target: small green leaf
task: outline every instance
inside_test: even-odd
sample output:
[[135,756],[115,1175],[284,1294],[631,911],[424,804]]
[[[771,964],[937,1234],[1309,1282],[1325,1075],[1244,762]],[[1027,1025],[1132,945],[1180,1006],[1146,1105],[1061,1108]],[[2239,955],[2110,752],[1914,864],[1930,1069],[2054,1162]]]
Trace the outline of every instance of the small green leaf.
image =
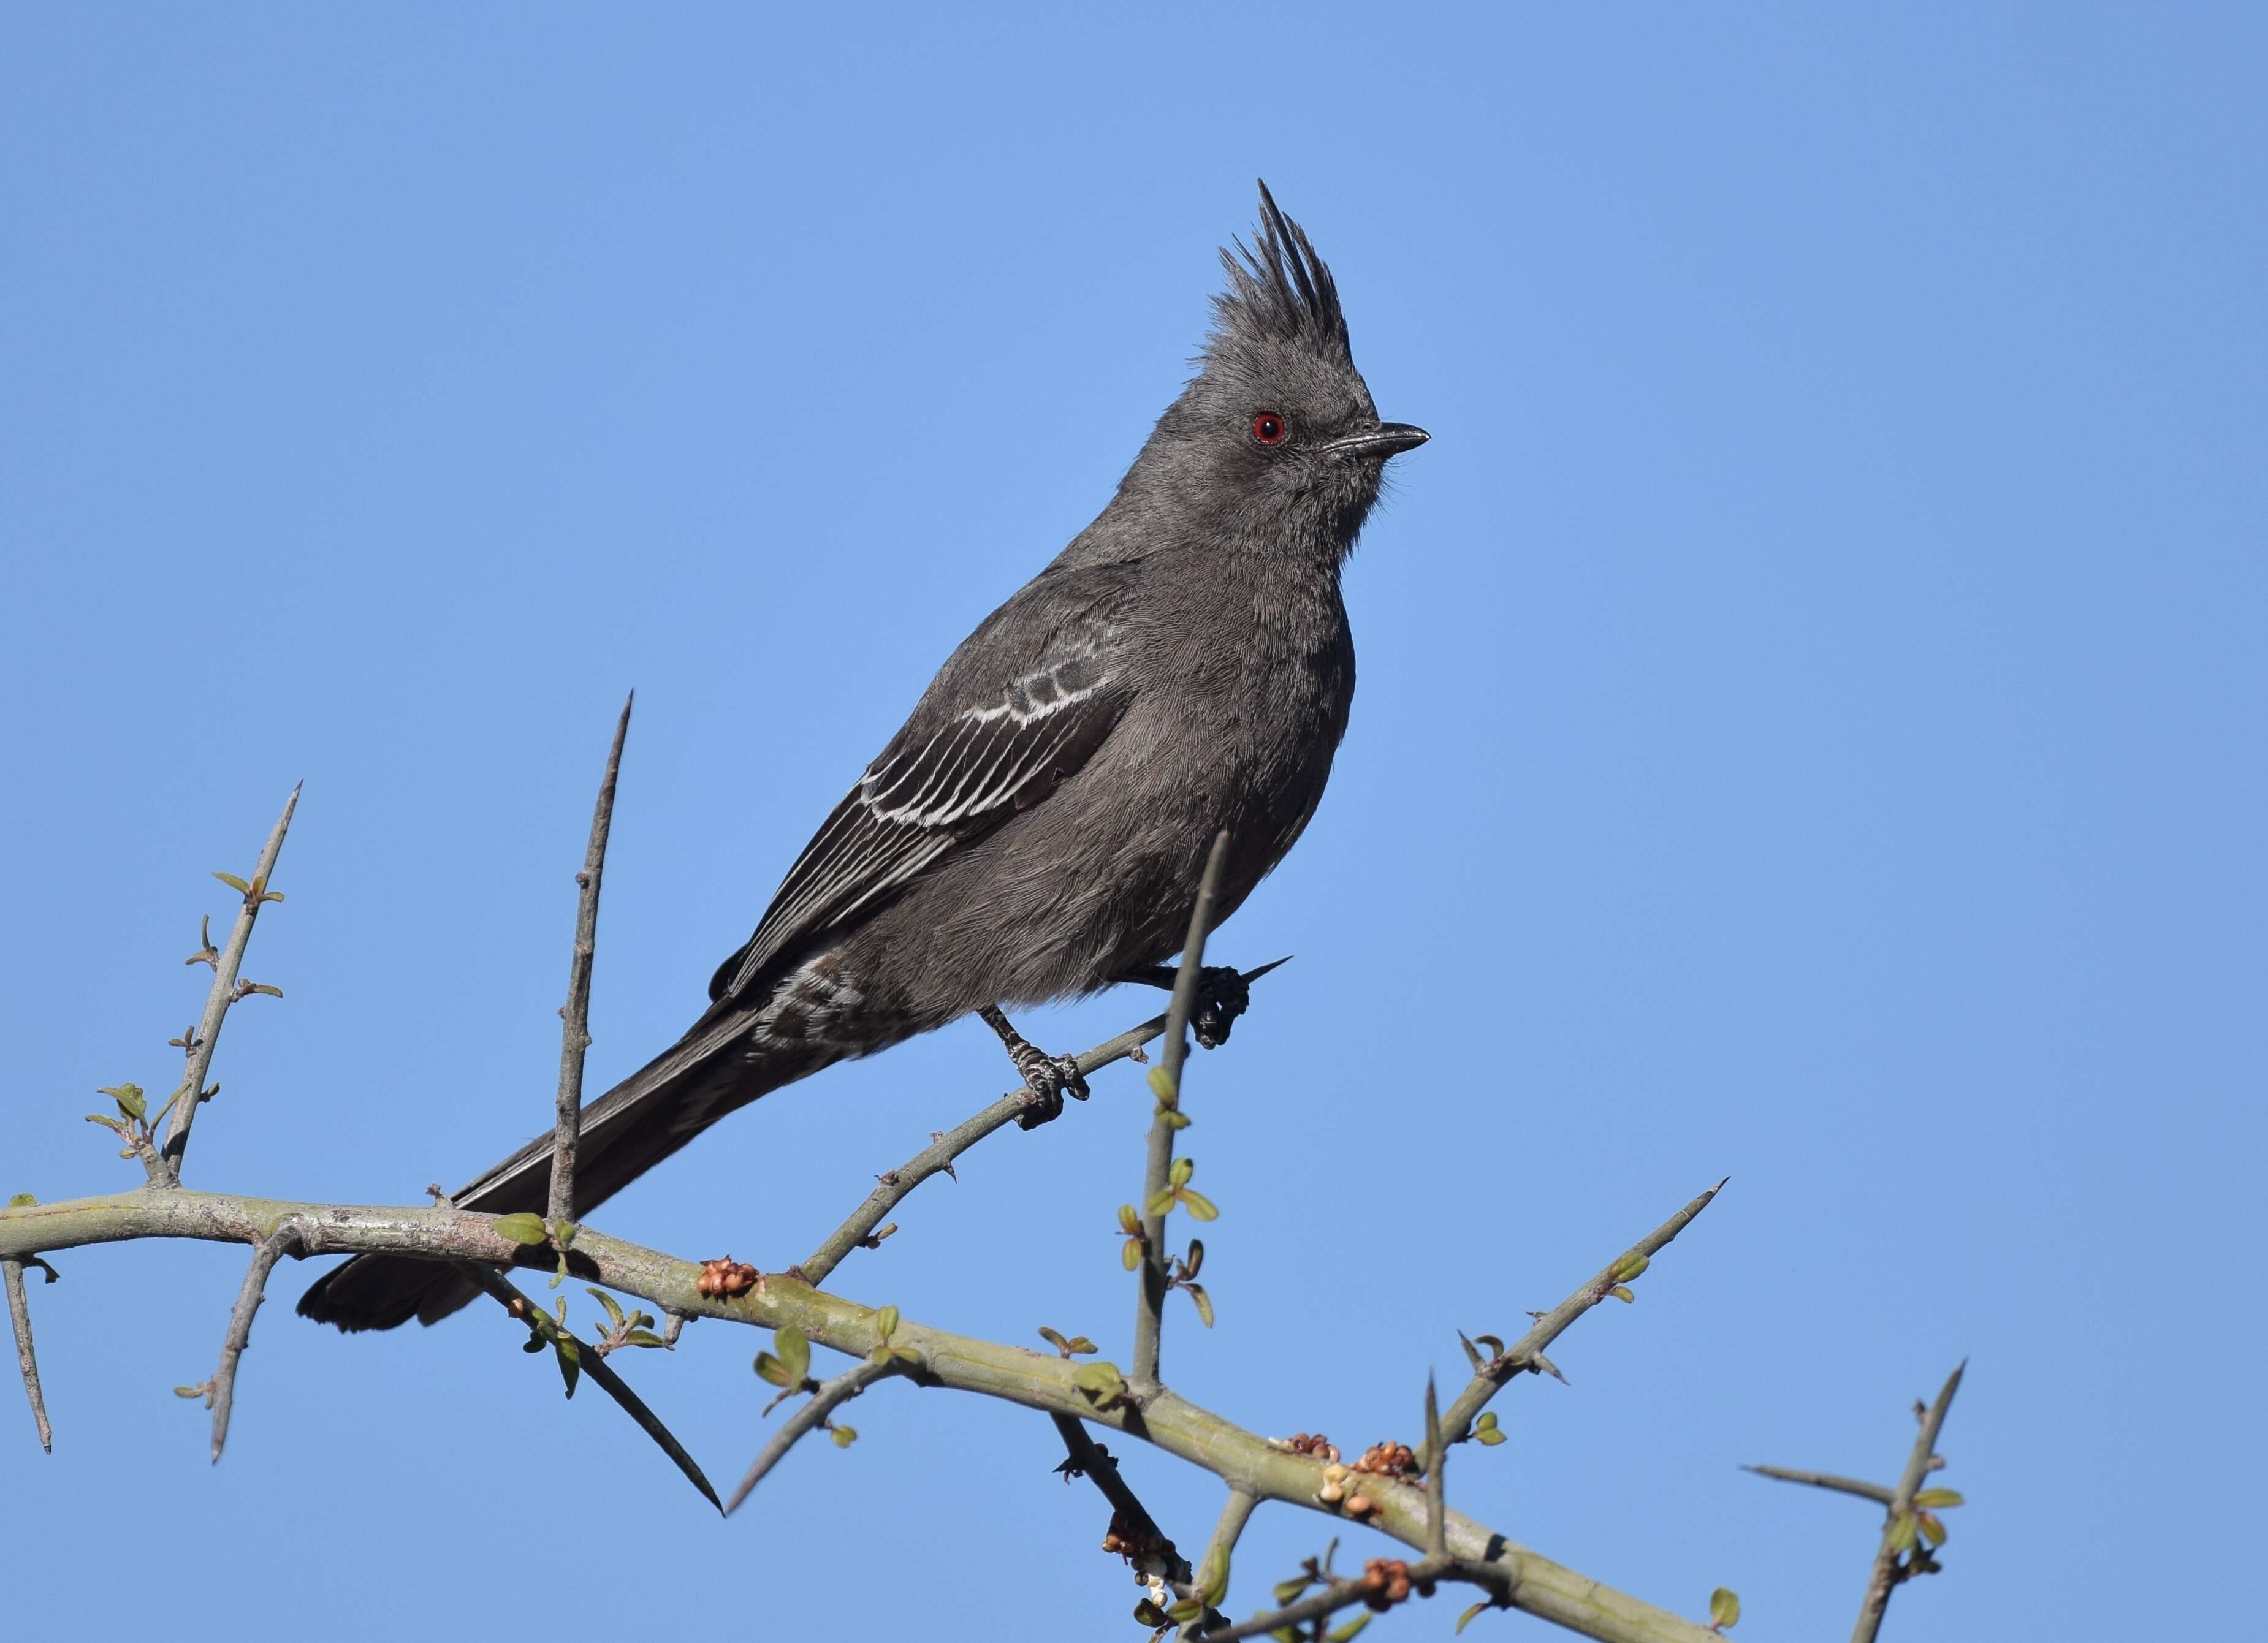
[[625,1315],[622,1309],[609,1293],[594,1286],[585,1286],[587,1291],[600,1303],[608,1317],[610,1328],[618,1329],[625,1323]]
[[1122,1245],[1122,1264],[1125,1270],[1133,1271],[1140,1265],[1142,1258],[1142,1244],[1139,1239],[1129,1239]]
[[563,1283],[570,1274],[565,1251],[562,1250],[559,1253],[555,1273],[547,1287],[556,1290]]
[[1160,1108],[1158,1115],[1169,1129],[1177,1131],[1188,1128],[1194,1121],[1189,1117],[1177,1109]]
[[1167,1617],[1170,1622],[1183,1624],[1201,1618],[1205,1606],[1195,1599],[1178,1601],[1166,1610]]
[[1208,1222],[1217,1219],[1219,1212],[1212,1202],[1192,1188],[1183,1187],[1176,1194],[1179,1202],[1195,1220]]
[[800,1377],[790,1374],[785,1365],[770,1351],[760,1351],[753,1361],[754,1371],[763,1380],[784,1390],[792,1388],[799,1383]]
[[921,1352],[913,1346],[900,1346],[892,1349],[892,1355],[899,1361],[918,1366],[923,1362]]
[[1484,1599],[1471,1605],[1462,1612],[1456,1623],[1453,1635],[1460,1634],[1472,1619],[1491,1606],[1491,1601]]
[[1124,1204],[1119,1207],[1118,1219],[1121,1230],[1130,1236],[1139,1236],[1142,1231],[1142,1218],[1132,1204]]
[[1921,1491],[1914,1497],[1913,1504],[1918,1507],[1938,1510],[1957,1507],[1964,1503],[1963,1498],[1959,1492],[1948,1488],[1933,1488]]
[[886,1344],[897,1329],[900,1320],[899,1309],[894,1305],[884,1305],[875,1315],[875,1327],[879,1339]]
[[1360,1615],[1354,1620],[1326,1633],[1327,1643],[1349,1643],[1366,1628],[1373,1617],[1371,1613],[1366,1612]]
[[1606,1293],[1627,1304],[1634,1302],[1634,1293],[1625,1286],[1616,1285],[1610,1287]]
[[830,1432],[831,1440],[838,1449],[847,1449],[856,1442],[858,1435],[856,1428],[844,1425],[838,1424],[832,1427]]
[[232,874],[217,871],[211,876],[242,895],[249,897],[253,892],[251,885],[244,879]]
[[1165,1611],[1146,1597],[1138,1602],[1133,1611],[1133,1617],[1141,1625],[1152,1626],[1161,1626],[1169,1623]]
[[1650,1266],[1650,1258],[1643,1253],[1633,1251],[1620,1259],[1613,1268],[1611,1275],[1617,1282],[1626,1282],[1642,1274]]
[[1741,1616],[1741,1603],[1737,1594],[1729,1588],[1719,1587],[1711,1595],[1709,1609],[1712,1626],[1719,1630],[1736,1625]]
[[571,1221],[562,1221],[552,1224],[550,1231],[557,1245],[563,1251],[571,1247],[580,1229],[578,1224]]
[[1217,1546],[1208,1553],[1197,1574],[1197,1585],[1205,1604],[1218,1609],[1225,1600],[1229,1588],[1232,1555],[1226,1546]]
[[1211,1328],[1214,1323],[1213,1307],[1206,1292],[1201,1285],[1189,1283],[1184,1285],[1196,1306],[1200,1319],[1205,1327]]
[[199,1398],[207,1396],[208,1388],[202,1386],[177,1386],[173,1389],[175,1397],[184,1398]]
[[1183,1264],[1186,1276],[1194,1278],[1200,1273],[1204,1257],[1204,1247],[1201,1240],[1192,1238]]
[[1147,1075],[1147,1083],[1152,1093],[1162,1103],[1170,1107],[1177,1102],[1178,1093],[1176,1083],[1173,1077],[1161,1064],[1152,1067]]
[[144,1089],[136,1084],[129,1082],[114,1087],[102,1087],[97,1092],[112,1097],[122,1113],[129,1119],[137,1120],[144,1117],[147,1110]]
[[1060,1353],[1067,1353],[1069,1349],[1068,1338],[1049,1326],[1041,1326],[1038,1331],[1039,1334]]
[[1893,1552],[1904,1551],[1914,1545],[1918,1533],[1918,1523],[1914,1514],[1910,1511],[1898,1514],[1890,1525],[1889,1534],[1889,1544]]
[[32,1192],[23,1192],[12,1195],[8,1200],[7,1207],[13,1208],[33,1207],[38,1201]]
[[809,1374],[810,1347],[806,1332],[792,1324],[781,1325],[775,1332],[774,1345],[783,1365],[790,1374],[792,1383],[799,1383]]
[[1933,1547],[1943,1544],[1948,1535],[1941,1520],[1933,1512],[1924,1510],[1915,1514],[1920,1535]]
[[1278,1583],[1270,1589],[1273,1599],[1278,1607],[1286,1606],[1306,1590],[1312,1581],[1303,1576]]
[[1492,1447],[1506,1441],[1506,1435],[1498,1426],[1491,1417],[1484,1417],[1483,1421],[1476,1426],[1474,1440],[1484,1447]]
[[1146,1207],[1148,1214],[1156,1216],[1163,1216],[1169,1214],[1177,1197],[1178,1190],[1169,1187],[1149,1200]]
[[541,1217],[531,1212],[522,1212],[499,1217],[492,1225],[496,1234],[508,1241],[526,1246],[540,1246],[548,1240]]
[[579,1345],[574,1337],[563,1333],[556,1337],[555,1345],[558,1362],[565,1386],[565,1397],[571,1399],[580,1375]]
[[1169,1170],[1169,1184],[1174,1187],[1183,1186],[1192,1178],[1194,1170],[1194,1160],[1187,1156],[1181,1156],[1173,1160]]
[[661,1336],[648,1329],[635,1326],[623,1335],[625,1345],[650,1348],[666,1347],[667,1344]]
[[1083,1353],[1094,1353],[1099,1351],[1097,1345],[1083,1335],[1073,1337],[1064,1350],[1074,1355]]

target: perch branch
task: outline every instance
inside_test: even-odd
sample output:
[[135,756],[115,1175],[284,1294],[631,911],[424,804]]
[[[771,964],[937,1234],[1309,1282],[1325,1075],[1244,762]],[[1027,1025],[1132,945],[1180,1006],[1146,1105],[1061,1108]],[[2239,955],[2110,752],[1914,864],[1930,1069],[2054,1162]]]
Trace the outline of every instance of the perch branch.
[[1225,829],[1213,839],[1194,907],[1169,1008],[1160,1067],[1160,1082],[1168,1093],[1160,1097],[1148,1137],[1141,1215],[1143,1239],[1130,1382],[1138,1395],[1146,1395],[1160,1385],[1161,1313],[1168,1287],[1164,1226],[1170,1206],[1158,1202],[1168,1190],[1176,1126],[1171,1120],[1178,1110],[1182,1076],[1188,1052],[1187,1026],[1195,1001],[1211,916],[1225,868],[1230,836]]
[[[928,1178],[945,1170],[978,1141],[1014,1122],[1034,1099],[1028,1089],[1020,1088],[1004,1096],[954,1130],[946,1133],[882,1178],[855,1213],[794,1270],[807,1282],[820,1286],[852,1251],[862,1246],[895,1207]],[[1169,1016],[1162,1013],[1088,1050],[1076,1059],[1081,1075],[1089,1075],[1130,1056],[1166,1031]],[[1272,964],[1243,973],[1242,979],[1248,985],[1276,966]]]
[[221,1027],[229,1010],[240,995],[237,985],[242,959],[261,908],[268,899],[281,899],[268,886],[295,810],[301,788],[295,786],[260,855],[227,943],[216,955],[208,950],[215,972],[202,1015],[187,1052],[187,1068],[171,1102],[171,1118],[161,1158],[144,1156],[144,1167],[153,1186],[179,1182],[189,1133],[201,1104]]
[[[21,1375],[44,1452],[52,1453],[52,1430],[44,1404],[43,1393],[36,1362],[29,1306],[23,1278],[25,1261],[20,1258],[0,1259],[0,1281],[4,1281]],[[54,1282],[53,1268],[47,1268],[48,1282]]]
[[575,1216],[574,1178],[580,1131],[580,1113],[585,1053],[592,1040],[588,1029],[588,1012],[601,882],[621,759],[634,701],[634,693],[626,700],[616,727],[593,813],[585,865],[577,877],[579,897],[567,1002],[562,1009],[563,1035],[548,1219],[556,1229],[571,1222]]

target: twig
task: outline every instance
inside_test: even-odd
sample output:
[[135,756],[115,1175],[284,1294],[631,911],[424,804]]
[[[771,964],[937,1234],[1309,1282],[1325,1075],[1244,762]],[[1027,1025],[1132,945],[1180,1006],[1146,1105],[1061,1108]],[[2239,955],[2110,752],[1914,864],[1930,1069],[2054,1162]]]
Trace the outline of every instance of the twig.
[[1130,1381],[1138,1393],[1148,1393],[1160,1386],[1160,1318],[1168,1287],[1164,1225],[1170,1205],[1160,1207],[1159,1200],[1168,1190],[1176,1126],[1169,1121],[1180,1100],[1181,1079],[1188,1052],[1187,1024],[1195,1001],[1212,911],[1226,866],[1230,834],[1223,829],[1212,841],[1191,917],[1169,1009],[1160,1068],[1161,1084],[1172,1094],[1161,1097],[1149,1133],[1141,1214],[1144,1236]]
[[1191,1566],[1123,1478],[1116,1456],[1092,1438],[1080,1419],[1058,1412],[1051,1417],[1069,1457],[1069,1470],[1089,1479],[1113,1508],[1116,1519],[1160,1548],[1167,1564],[1164,1578],[1176,1588],[1185,1589],[1192,1577]]
[[821,1384],[807,1403],[794,1412],[764,1447],[723,1507],[724,1515],[731,1515],[797,1442],[813,1430],[827,1423],[828,1415],[839,1405],[857,1397],[875,1382],[902,1371],[905,1366],[895,1358],[886,1357],[880,1361],[865,1360]]
[[232,1410],[233,1391],[239,1360],[248,1343],[254,1317],[264,1300],[265,1284],[280,1257],[297,1249],[300,1241],[297,1228],[288,1225],[256,1245],[232,1312],[217,1368],[208,1389],[208,1402],[212,1412],[211,1459],[217,1463],[225,1443]]
[[282,899],[268,886],[295,810],[301,787],[295,786],[260,855],[227,943],[211,959],[215,972],[204,1009],[187,1053],[188,1067],[170,1104],[173,1111],[161,1159],[145,1158],[144,1164],[152,1184],[166,1185],[179,1182],[189,1133],[201,1104],[223,1021],[239,995],[237,982],[242,959],[261,907],[269,900]]
[[1896,1492],[1893,1488],[1838,1475],[1765,1465],[1745,1465],[1741,1470],[1775,1479],[1859,1496],[1887,1506],[1895,1500]]
[[[583,1352],[578,1340],[577,1361],[579,1372],[593,1380],[657,1444],[712,1507],[724,1510],[711,1483],[681,1442],[596,1351]],[[462,1273],[504,1306],[508,1314],[542,1331],[557,1331],[557,1326],[519,1289],[491,1267],[475,1258],[455,1263]]]
[[1935,1455],[1937,1441],[1965,1370],[1965,1361],[1950,1374],[1936,1399],[1921,1420],[1920,1428],[1896,1493],[1888,1506],[1886,1520],[1862,1607],[1852,1634],[1852,1643],[1874,1643],[1892,1589],[1901,1578],[1898,1566],[1902,1522],[1912,1512],[1914,1499]]
[[[1671,1242],[1712,1201],[1726,1183],[1722,1181],[1699,1195],[1581,1287],[1541,1317],[1518,1341],[1477,1369],[1473,1379],[1444,1413],[1440,1424],[1451,1444],[1469,1438],[1472,1421],[1506,1383],[1522,1370],[1558,1374],[1542,1353],[1582,1314],[1603,1301],[1618,1283],[1634,1257],[1650,1258]],[[1431,1449],[1420,1460],[1431,1466]]]
[[[1026,1111],[1032,1098],[1028,1089],[1020,1088],[1004,1096],[954,1130],[943,1133],[899,1167],[885,1175],[856,1212],[795,1269],[809,1284],[821,1285],[851,1251],[862,1246],[895,1207],[930,1177],[946,1172],[960,1155],[989,1135],[1010,1125]],[[1092,1048],[1076,1058],[1081,1075],[1089,1075],[1129,1057],[1167,1031],[1169,1015],[1162,1013]],[[1276,966],[1273,963],[1244,973],[1241,978],[1248,986]]]
[[[23,1276],[24,1261],[11,1258],[0,1261],[0,1280],[4,1280],[20,1370],[44,1452],[52,1453],[52,1430],[44,1405],[43,1393],[36,1363],[31,1318]],[[48,1268],[48,1281],[54,1282],[53,1268]]]
[[574,1177],[580,1131],[580,1113],[585,1053],[592,1040],[588,1029],[588,1011],[601,881],[620,765],[634,700],[633,691],[621,712],[595,806],[584,868],[576,877],[580,891],[567,1003],[562,1008],[563,1039],[548,1217],[555,1229],[571,1222],[575,1215]]

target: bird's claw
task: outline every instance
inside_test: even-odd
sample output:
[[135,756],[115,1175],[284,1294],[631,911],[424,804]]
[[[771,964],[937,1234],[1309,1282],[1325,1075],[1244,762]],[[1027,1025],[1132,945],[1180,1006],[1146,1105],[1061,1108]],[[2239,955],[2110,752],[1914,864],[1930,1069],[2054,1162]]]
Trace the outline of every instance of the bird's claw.
[[1011,1050],[1012,1056],[1024,1078],[1030,1099],[1026,1112],[1018,1119],[1019,1126],[1029,1131],[1062,1115],[1065,1094],[1084,1102],[1092,1093],[1074,1056],[1049,1056],[1027,1044],[1020,1052]]
[[1249,1003],[1249,989],[1246,978],[1233,966],[1206,966],[1200,970],[1190,1025],[1197,1044],[1209,1050],[1227,1043],[1235,1019],[1245,1012]]

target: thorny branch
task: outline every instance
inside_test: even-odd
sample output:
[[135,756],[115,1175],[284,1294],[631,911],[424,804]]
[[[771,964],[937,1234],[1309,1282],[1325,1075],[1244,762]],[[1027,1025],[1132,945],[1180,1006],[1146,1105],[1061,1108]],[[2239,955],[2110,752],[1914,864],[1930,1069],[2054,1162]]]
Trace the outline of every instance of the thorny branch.
[[1893,1587],[1919,1569],[1914,1560],[1901,1561],[1901,1555],[1920,1551],[1915,1501],[1922,1481],[1936,1463],[1936,1443],[1965,1371],[1965,1361],[1951,1373],[1933,1405],[1921,1418],[1919,1430],[1897,1488],[1887,1509],[1885,1523],[1860,1613],[1852,1633],[1853,1643],[1874,1643]]
[[887,1355],[878,1361],[871,1357],[818,1386],[808,1401],[794,1412],[762,1450],[722,1509],[729,1517],[802,1437],[815,1429],[832,1427],[829,1418],[837,1406],[858,1396],[877,1381],[906,1371],[906,1364]]
[[562,1008],[563,1038],[548,1219],[556,1229],[575,1219],[574,1177],[580,1133],[580,1112],[585,1052],[592,1041],[588,1028],[588,1012],[601,883],[620,765],[634,701],[634,693],[626,700],[616,727],[595,806],[584,868],[577,876],[579,898],[567,1003]]
[[209,962],[216,972],[201,1020],[184,1045],[188,1063],[180,1082],[169,1103],[172,1116],[161,1156],[144,1155],[144,1169],[152,1185],[179,1183],[190,1131],[198,1108],[211,1092],[204,1086],[223,1023],[232,1004],[256,989],[239,987],[239,971],[261,906],[284,898],[268,887],[300,794],[296,785],[261,851],[249,882],[227,875],[215,875],[243,895],[242,903],[225,946],[215,952],[209,943],[188,962]]
[[1201,975],[1205,943],[1226,859],[1230,836],[1225,829],[1213,839],[1192,914],[1169,1008],[1160,1063],[1152,1082],[1159,1100],[1148,1138],[1141,1212],[1142,1245],[1130,1382],[1138,1395],[1146,1395],[1159,1386],[1162,1310],[1168,1286],[1165,1235],[1175,1133],[1178,1127],[1181,1079],[1188,1052],[1187,1029]]
[[1748,1465],[1742,1470],[1771,1478],[1858,1496],[1887,1506],[1895,1500],[1896,1491],[1891,1487],[1834,1474],[1765,1465]]
[[[1726,1183],[1722,1181],[1702,1193],[1551,1310],[1538,1316],[1534,1326],[1512,1345],[1484,1361],[1475,1356],[1475,1377],[1442,1415],[1441,1425],[1447,1441],[1453,1444],[1471,1437],[1474,1419],[1506,1383],[1523,1371],[1550,1374],[1565,1380],[1543,1353],[1577,1318],[1644,1272],[1653,1255],[1671,1242],[1712,1201]],[[1430,1451],[1420,1459],[1431,1465]]]
[[231,1315],[217,1368],[212,1379],[202,1386],[176,1389],[184,1396],[202,1395],[212,1413],[211,1458],[217,1464],[224,1450],[232,1411],[233,1394],[239,1359],[248,1345],[254,1317],[263,1302],[266,1284],[276,1262],[284,1254],[293,1251],[300,1240],[297,1228],[288,1223],[256,1245]]
[[[0,1258],[0,1282],[4,1282],[18,1355],[19,1368],[44,1452],[52,1453],[52,1434],[36,1363],[31,1318],[22,1273],[28,1258]],[[50,1284],[56,1277],[53,1268],[39,1262]]]

